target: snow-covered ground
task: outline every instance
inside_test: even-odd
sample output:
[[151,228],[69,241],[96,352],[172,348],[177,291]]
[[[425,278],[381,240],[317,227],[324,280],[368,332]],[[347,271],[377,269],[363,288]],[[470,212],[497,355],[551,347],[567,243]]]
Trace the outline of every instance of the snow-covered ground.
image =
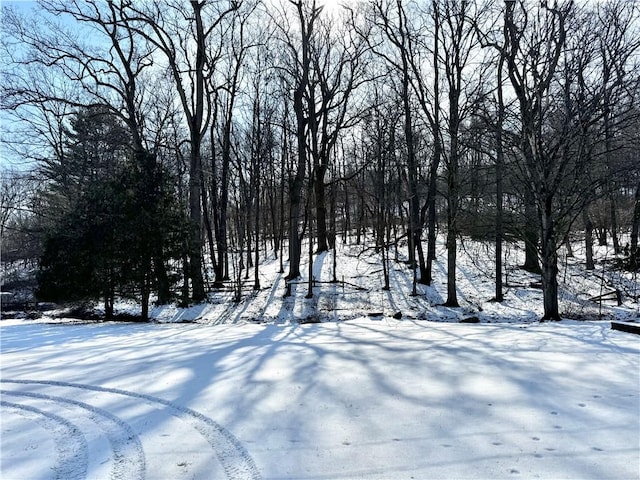
[[[391,262],[390,291],[383,291],[380,257],[358,245],[339,246],[334,284],[332,251],[314,259],[314,298],[307,299],[305,277],[292,286],[292,295],[285,298],[284,274],[278,273],[279,261],[270,257],[260,268],[262,290],[253,291],[251,279],[245,282],[240,303],[233,303],[231,289],[212,293],[208,303],[184,309],[173,306],[155,307],[151,324],[82,322],[45,316],[36,320],[4,317],[0,323],[1,479],[38,479],[351,479],[516,478],[640,479],[640,336],[611,330],[609,319],[638,321],[638,285],[635,276],[614,271],[601,251],[597,271],[585,273],[580,256],[561,258],[561,310],[567,321],[540,324],[542,291],[530,286],[540,279],[517,268],[522,252],[512,245],[507,250],[506,300],[500,304],[490,301],[494,293],[490,246],[467,241],[459,255],[458,281],[460,309],[446,308],[445,251],[441,250],[432,287],[418,286],[416,297],[411,295],[412,273],[403,262]],[[617,287],[623,294],[623,304],[592,299]],[[135,313],[135,306],[122,303],[119,310]],[[456,323],[476,316],[480,324]]]
[[574,322],[518,324],[455,324],[424,321],[362,318],[348,321],[307,325],[87,324],[55,325],[19,320],[2,321],[2,395],[1,478],[6,479],[86,478],[137,479],[222,478],[235,479],[350,479],[517,478],[634,479],[640,476],[640,345],[636,335],[610,330],[608,322]]
[[[495,250],[490,243],[465,240],[460,246],[457,256],[457,288],[460,307],[454,309],[441,306],[447,301],[446,248],[441,242],[438,248],[438,260],[434,262],[432,286],[416,285],[416,295],[412,296],[413,276],[406,263],[406,248],[399,248],[398,261],[394,261],[395,251],[390,250],[390,290],[385,292],[381,254],[366,246],[349,244],[313,257],[314,298],[307,299],[308,259],[303,255],[301,270],[304,276],[292,284],[292,295],[285,298],[287,264],[283,265],[286,273],[278,273],[280,262],[271,255],[260,262],[261,290],[254,291],[253,270],[243,273],[242,300],[238,303],[231,302],[235,293],[228,290],[211,293],[208,303],[185,308],[162,306],[152,309],[151,316],[159,322],[192,321],[217,324],[252,322],[287,324],[303,321],[337,321],[380,313],[384,316],[392,316],[400,312],[405,318],[455,322],[474,317],[483,322],[537,322],[543,315],[542,293],[540,275],[531,274],[518,268],[524,261],[524,251],[516,244],[505,244],[504,303],[491,302],[495,296],[494,263]],[[594,271],[585,271],[583,251],[579,243],[574,245],[574,257],[567,256],[563,247],[560,252],[559,272],[560,310],[564,318],[584,320],[610,319],[640,321],[640,280],[637,273],[622,272],[613,268],[613,247],[599,247],[596,251],[597,265]],[[608,295],[601,301],[596,297],[617,290],[621,292],[623,303],[618,306],[614,295]],[[135,314],[138,307],[121,305],[122,311]],[[336,283],[331,283],[334,278],[334,263]]]

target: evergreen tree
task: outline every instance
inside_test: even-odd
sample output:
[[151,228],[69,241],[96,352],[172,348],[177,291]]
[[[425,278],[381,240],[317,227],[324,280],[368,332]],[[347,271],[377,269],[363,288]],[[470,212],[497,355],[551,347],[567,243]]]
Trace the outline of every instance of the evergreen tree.
[[126,132],[113,116],[100,109],[89,109],[80,111],[72,123],[73,130],[68,133],[69,147],[67,156],[49,164],[49,190],[52,207],[58,205],[57,219],[47,236],[40,264],[38,298],[50,301],[104,300],[106,317],[112,316],[115,295],[139,299],[142,305],[142,319],[147,320],[150,296],[154,291],[162,304],[169,301],[171,287],[166,268],[169,261],[182,256],[180,236],[186,224],[175,200],[168,172],[159,165],[154,155],[144,152],[133,154],[128,147]]

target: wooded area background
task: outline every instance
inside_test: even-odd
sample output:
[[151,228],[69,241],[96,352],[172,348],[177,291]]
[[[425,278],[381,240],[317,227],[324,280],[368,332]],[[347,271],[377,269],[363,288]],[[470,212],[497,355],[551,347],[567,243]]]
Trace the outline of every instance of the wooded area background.
[[465,236],[495,243],[495,300],[503,300],[503,241],[523,241],[527,253],[524,268],[541,274],[545,319],[558,319],[558,248],[576,241],[584,242],[587,269],[594,269],[593,243],[611,241],[625,268],[638,269],[640,211],[640,8],[637,1],[421,0],[368,0],[331,8],[313,0],[72,1],[40,0],[36,9],[2,7],[2,72],[3,148],[1,228],[3,261],[30,261],[38,264],[38,298],[53,301],[103,299],[109,316],[118,297],[139,299],[146,319],[150,301],[202,302],[210,291],[252,272],[257,290],[262,256],[277,255],[289,279],[312,277],[300,269],[302,257],[334,248],[337,241],[372,242],[381,253],[386,282],[390,249],[405,244],[415,281],[430,285],[438,235],[447,238],[447,306],[457,307],[456,256],[458,239]]

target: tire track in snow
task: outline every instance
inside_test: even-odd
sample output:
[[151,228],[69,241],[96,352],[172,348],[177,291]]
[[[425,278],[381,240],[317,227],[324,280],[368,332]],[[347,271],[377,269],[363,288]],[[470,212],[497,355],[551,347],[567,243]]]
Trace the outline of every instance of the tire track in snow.
[[76,400],[62,397],[30,392],[18,392],[7,390],[0,390],[0,394],[7,396],[13,396],[38,399],[50,402],[57,405],[62,404],[68,404],[80,416],[85,415],[103,431],[109,442],[113,455],[113,463],[110,477],[116,479],[122,479],[141,480],[145,478],[145,458],[141,443],[139,438],[128,424],[105,410],[96,407]]
[[203,436],[212,447],[228,479],[260,480],[261,476],[255,462],[240,442],[228,431],[212,419],[194,410],[176,404],[170,401],[144,394],[119,389],[57,381],[1,379],[0,383],[53,386],[114,394],[142,400],[152,405],[161,405],[172,415],[185,421]]
[[62,480],[80,480],[86,478],[88,466],[88,447],[86,439],[76,425],[57,415],[45,411],[32,406],[19,404],[2,400],[0,406],[5,409],[12,410],[19,415],[38,423],[48,432],[52,434],[56,454],[56,458],[52,467],[54,478]]

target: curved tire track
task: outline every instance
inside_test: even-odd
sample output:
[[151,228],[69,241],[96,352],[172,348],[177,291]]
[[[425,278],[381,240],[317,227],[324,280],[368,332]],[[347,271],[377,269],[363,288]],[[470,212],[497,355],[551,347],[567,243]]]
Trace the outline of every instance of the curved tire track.
[[240,442],[227,430],[212,419],[194,410],[176,404],[170,401],[140,393],[118,389],[75,383],[26,379],[22,380],[16,379],[1,379],[0,383],[9,384],[37,385],[52,386],[113,394],[142,400],[151,405],[160,405],[172,415],[186,422],[203,436],[213,449],[228,479],[260,480],[261,476],[255,462]]
[[109,442],[113,453],[113,462],[111,478],[141,480],[145,478],[145,461],[144,452],[139,438],[127,423],[106,411],[86,403],[64,397],[28,392],[17,392],[6,390],[0,390],[0,394],[4,396],[14,396],[44,400],[56,404],[67,404],[80,410],[77,414],[81,416],[86,415],[103,431]]
[[85,438],[76,425],[59,416],[28,405],[24,405],[2,400],[0,406],[7,409],[15,411],[17,414],[34,421],[41,425],[44,429],[52,434],[56,452],[56,458],[52,467],[54,478],[62,480],[80,480],[86,478],[88,466],[88,446]]

